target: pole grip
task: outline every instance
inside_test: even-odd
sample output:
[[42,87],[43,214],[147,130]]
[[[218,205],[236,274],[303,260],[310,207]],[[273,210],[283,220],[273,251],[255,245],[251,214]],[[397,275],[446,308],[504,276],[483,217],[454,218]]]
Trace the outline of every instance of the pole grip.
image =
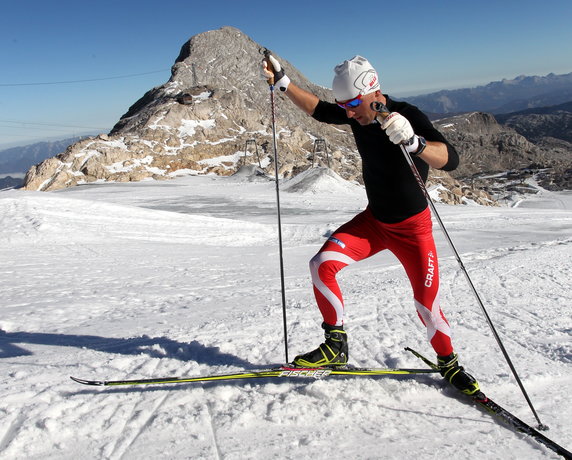
[[[265,48],[264,53],[264,57],[265,55],[264,61],[266,64],[268,69],[274,74],[275,70],[269,58],[270,54],[271,54],[269,50]],[[273,86],[275,82],[274,75],[270,78],[266,80],[270,86]]]
[[390,112],[388,108],[383,103],[378,101],[375,101],[370,104],[370,108],[379,114],[375,117],[381,119],[378,121],[382,121],[386,119],[390,114]]

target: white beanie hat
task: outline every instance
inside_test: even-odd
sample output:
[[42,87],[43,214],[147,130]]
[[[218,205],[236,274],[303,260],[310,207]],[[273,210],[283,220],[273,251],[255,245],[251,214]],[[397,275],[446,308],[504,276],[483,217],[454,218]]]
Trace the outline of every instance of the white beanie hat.
[[357,97],[359,94],[364,95],[374,92],[380,89],[379,79],[377,73],[368,60],[358,55],[349,60],[346,60],[334,68],[335,75],[333,81],[332,88],[336,101],[345,101]]

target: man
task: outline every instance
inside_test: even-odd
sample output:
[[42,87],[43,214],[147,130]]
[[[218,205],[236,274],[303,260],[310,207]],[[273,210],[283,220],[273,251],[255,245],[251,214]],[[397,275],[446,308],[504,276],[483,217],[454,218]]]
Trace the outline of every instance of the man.
[[[302,110],[319,121],[332,124],[350,124],[362,162],[363,178],[368,199],[368,207],[349,222],[337,229],[310,262],[310,267],[316,300],[324,320],[325,342],[314,350],[296,357],[293,364],[304,367],[333,366],[345,365],[348,361],[348,342],[343,320],[344,308],[342,293],[336,280],[336,273],[349,264],[362,260],[386,249],[394,253],[404,267],[413,289],[414,301],[419,317],[426,327],[429,340],[437,354],[441,373],[449,382],[467,394],[474,394],[479,388],[477,381],[460,366],[451,342],[449,325],[440,308],[438,266],[430,212],[425,196],[409,167],[399,144],[404,144],[425,182],[430,167],[449,171],[457,167],[459,160],[457,152],[435,128],[421,111],[408,103],[394,101],[381,91],[377,72],[365,58],[357,56],[335,67],[332,87],[336,104],[323,101],[292,83],[274,56],[268,56],[264,62],[264,74]],[[389,108],[390,115],[380,123],[371,107],[372,102],[381,102]]]

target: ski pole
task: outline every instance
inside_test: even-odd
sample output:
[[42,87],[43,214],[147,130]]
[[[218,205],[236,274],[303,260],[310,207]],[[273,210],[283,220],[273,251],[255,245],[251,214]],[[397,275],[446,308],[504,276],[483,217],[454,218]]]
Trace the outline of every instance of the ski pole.
[[[267,80],[269,85],[271,106],[272,122],[273,147],[274,153],[275,179],[276,193],[278,228],[279,252],[280,275],[281,281],[281,294],[283,317],[285,352],[286,363],[289,363],[286,311],[285,284],[282,235],[279,183],[278,151],[277,147],[276,130],[275,102],[274,91],[274,77],[272,77]],[[270,51],[265,49],[264,52],[265,60],[269,69],[273,70],[273,66],[269,59]]]
[[[538,423],[538,429],[545,430],[549,428],[542,423],[532,403],[500,337],[470,277],[452,240],[450,237],[430,196],[423,180],[411,156],[407,151],[404,144],[400,144],[401,149],[408,164],[429,205],[431,210],[439,225],[461,269],[464,274],[471,289],[483,313],[496,341],[516,380],[532,412]],[[390,114],[389,110],[383,103],[375,101],[370,104],[371,109],[380,114],[380,118],[384,119]]]

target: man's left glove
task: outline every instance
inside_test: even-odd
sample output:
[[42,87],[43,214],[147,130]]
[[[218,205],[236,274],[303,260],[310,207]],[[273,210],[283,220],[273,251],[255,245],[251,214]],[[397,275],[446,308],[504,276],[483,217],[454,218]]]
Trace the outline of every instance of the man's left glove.
[[395,144],[404,144],[408,153],[415,153],[419,148],[419,141],[418,136],[416,136],[410,123],[406,118],[397,112],[391,112],[381,124],[381,128],[384,129],[391,142]]
[[263,62],[263,75],[268,79],[274,79],[274,86],[282,91],[286,91],[290,82],[289,77],[285,74],[283,69],[278,60],[271,55],[268,55]]

